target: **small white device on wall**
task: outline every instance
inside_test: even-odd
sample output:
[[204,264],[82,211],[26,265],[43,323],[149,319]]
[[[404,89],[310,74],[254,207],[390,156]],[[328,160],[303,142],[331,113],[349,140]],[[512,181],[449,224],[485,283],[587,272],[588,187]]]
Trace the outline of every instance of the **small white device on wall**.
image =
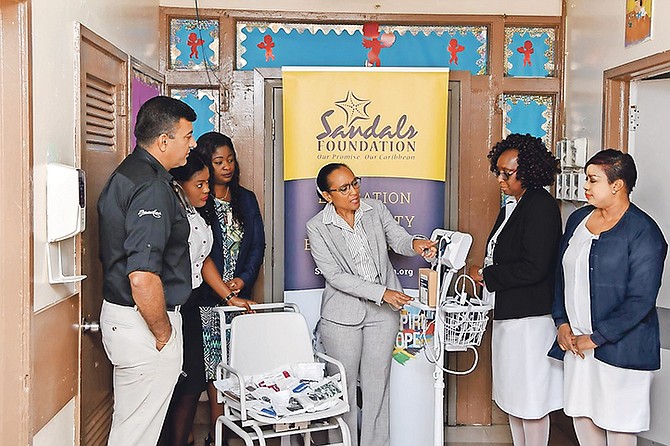
[[47,238],[49,242],[60,241],[74,236],[80,233],[85,229],[86,198],[85,183],[85,174],[83,170],[74,167],[56,163],[49,163],[47,167]]
[[579,138],[572,140],[564,139],[556,142],[556,155],[560,161],[562,173],[557,176],[556,187],[556,198],[561,200],[572,201],[587,201],[584,192],[584,179],[583,168],[586,162],[586,156],[588,145],[587,138]]
[[[47,167],[47,225],[48,259],[47,263],[50,283],[69,283],[83,280],[87,276],[64,273],[63,252],[61,248],[61,242],[77,235],[85,230],[86,199],[85,172],[72,166],[56,163],[49,163]],[[74,250],[71,254],[72,260],[67,262],[74,270]]]

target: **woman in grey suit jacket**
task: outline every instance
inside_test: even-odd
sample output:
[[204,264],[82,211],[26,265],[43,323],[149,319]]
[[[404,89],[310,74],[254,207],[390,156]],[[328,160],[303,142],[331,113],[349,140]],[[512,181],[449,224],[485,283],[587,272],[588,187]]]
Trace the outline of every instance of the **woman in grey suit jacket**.
[[411,256],[419,254],[429,257],[437,254],[433,242],[410,235],[396,221],[382,201],[360,198],[360,180],[345,164],[333,163],[322,167],[317,177],[318,191],[327,202],[326,206],[306,224],[312,255],[326,282],[322,300],[320,330],[321,339],[327,353],[344,364],[348,386],[347,391],[352,409],[344,418],[351,432],[353,445],[359,445],[356,408],[356,387],[359,380],[363,398],[360,444],[367,446],[387,446],[389,442],[389,381],[392,349],[399,327],[399,309],[412,299],[402,292],[402,288],[389,259],[387,245],[400,255]]

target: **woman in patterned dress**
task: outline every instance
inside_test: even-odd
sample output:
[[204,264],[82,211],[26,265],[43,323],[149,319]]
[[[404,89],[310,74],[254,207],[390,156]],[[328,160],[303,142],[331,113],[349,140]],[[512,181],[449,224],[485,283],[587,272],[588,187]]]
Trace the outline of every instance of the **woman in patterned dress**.
[[[251,300],[251,293],[262,263],[265,247],[264,229],[258,202],[253,192],[241,186],[239,182],[240,174],[239,165],[232,141],[229,137],[217,132],[210,132],[200,136],[196,150],[208,162],[210,170],[211,197],[206,208],[211,217],[214,240],[214,247],[210,255],[217,267],[225,283],[239,297]],[[220,304],[219,299],[212,298],[205,293],[201,301],[200,311],[203,327],[203,344],[206,378],[209,383],[208,392],[210,402],[211,428],[213,432],[217,417],[222,414],[222,406],[216,403],[216,391],[213,385],[216,367],[221,360],[221,341],[218,318],[213,308]]]

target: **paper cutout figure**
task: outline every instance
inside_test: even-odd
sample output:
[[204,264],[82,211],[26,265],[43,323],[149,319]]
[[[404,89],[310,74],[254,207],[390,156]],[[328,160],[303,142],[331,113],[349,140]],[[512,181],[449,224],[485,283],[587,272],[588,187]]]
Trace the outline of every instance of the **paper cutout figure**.
[[630,2],[627,2],[626,27],[625,32],[625,42],[626,46],[644,41],[650,38],[651,32],[651,24],[652,4],[651,0],[635,0],[631,8]]
[[257,44],[258,48],[265,50],[265,59],[267,63],[270,59],[275,61],[275,57],[273,53],[273,48],[275,47],[275,43],[274,43],[271,35],[265,35],[262,42]]
[[648,16],[647,12],[645,6],[644,8],[643,0],[636,0],[635,2],[634,9],[635,15],[637,19],[641,19],[646,16]]
[[465,47],[459,44],[457,39],[452,38],[449,43],[447,50],[450,54],[449,64],[453,63],[458,66],[458,53],[464,51]]
[[370,49],[366,63],[366,66],[374,66],[378,67],[382,65],[379,57],[381,49],[391,47],[395,41],[395,35],[392,33],[388,33],[380,34],[379,29],[379,24],[376,22],[368,22],[363,25],[363,32],[364,38],[362,42],[363,46]]
[[202,39],[198,38],[195,32],[191,32],[189,35],[187,45],[192,48],[190,53],[189,58],[195,57],[197,60],[199,57],[199,53],[197,47],[202,45],[206,42]]
[[531,54],[535,53],[534,52],[533,45],[531,41],[530,40],[526,40],[523,45],[524,46],[516,48],[518,52],[524,54],[523,66],[532,66],[531,58]]

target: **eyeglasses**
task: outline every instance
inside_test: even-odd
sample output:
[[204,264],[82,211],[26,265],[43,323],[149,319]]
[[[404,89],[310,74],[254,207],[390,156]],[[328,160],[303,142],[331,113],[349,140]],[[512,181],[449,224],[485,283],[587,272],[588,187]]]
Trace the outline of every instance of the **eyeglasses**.
[[500,171],[496,169],[492,172],[496,178],[500,177],[505,181],[506,181],[517,172],[518,168],[510,171]]
[[355,177],[353,181],[350,183],[345,184],[335,189],[330,189],[326,190],[329,192],[333,192],[337,191],[344,195],[346,195],[350,192],[351,188],[358,189],[360,188],[361,183],[362,179],[359,177]]

